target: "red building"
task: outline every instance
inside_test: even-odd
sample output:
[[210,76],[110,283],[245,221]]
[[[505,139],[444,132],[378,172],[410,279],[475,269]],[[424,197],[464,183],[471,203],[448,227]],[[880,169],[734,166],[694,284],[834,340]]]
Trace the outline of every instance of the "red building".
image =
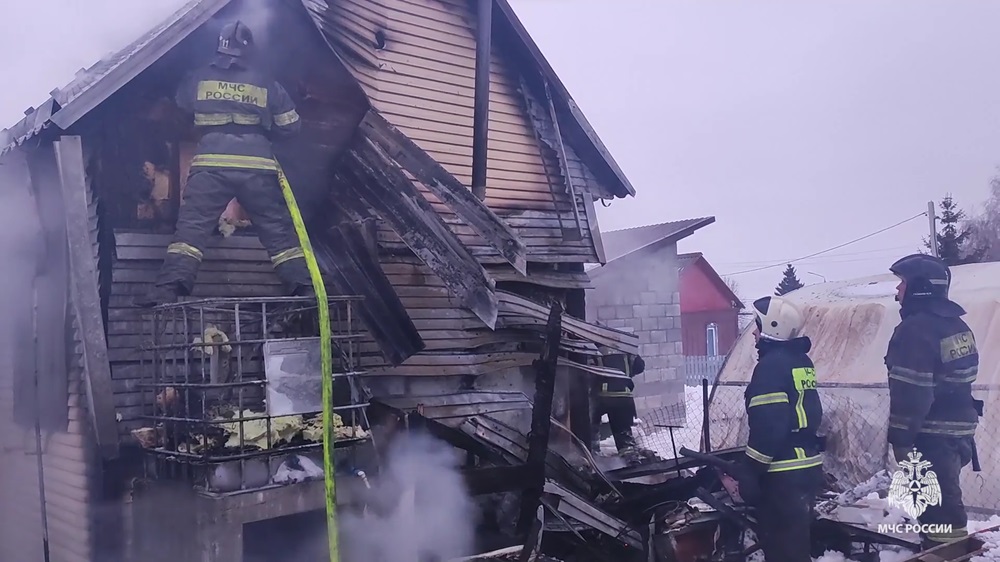
[[679,285],[683,352],[686,357],[710,357],[726,355],[735,343],[739,333],[739,311],[745,307],[737,296],[708,262],[700,252],[678,255],[679,271]]

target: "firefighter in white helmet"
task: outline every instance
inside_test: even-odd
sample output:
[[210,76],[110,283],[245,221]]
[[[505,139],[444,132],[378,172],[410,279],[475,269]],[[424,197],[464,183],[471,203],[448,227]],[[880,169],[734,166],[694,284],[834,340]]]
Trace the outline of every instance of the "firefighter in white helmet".
[[822,459],[823,439],[816,434],[822,418],[822,407],[816,387],[815,367],[808,354],[811,347],[810,338],[801,335],[803,317],[799,309],[787,299],[775,296],[758,299],[752,305],[756,323],[755,336],[758,361],[744,395],[749,427],[749,437],[742,472],[738,475],[740,494],[744,500],[755,507],[759,526],[759,538],[767,562],[810,562],[810,528],[815,497],[822,483]]

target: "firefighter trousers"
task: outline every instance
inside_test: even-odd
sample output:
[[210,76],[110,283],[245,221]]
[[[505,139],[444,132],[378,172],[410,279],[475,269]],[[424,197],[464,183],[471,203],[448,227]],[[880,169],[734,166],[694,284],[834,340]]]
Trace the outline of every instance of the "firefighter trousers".
[[217,226],[220,217],[234,196],[246,210],[262,244],[270,256],[276,272],[291,293],[311,286],[311,280],[290,213],[285,202],[277,176],[275,172],[225,169],[194,169],[189,176],[172,243],[168,248],[168,254],[156,281],[156,286],[176,286],[181,294],[190,294],[203,256],[205,242]]
[[822,466],[803,469],[766,473],[761,478],[761,495],[756,506],[756,517],[758,525],[758,541],[763,551],[766,562],[811,562],[811,539],[810,532],[813,519],[813,510],[815,498],[822,484],[823,479]]
[[961,469],[971,462],[972,452],[971,440],[967,437],[948,437],[920,434],[914,445],[921,454],[921,459],[932,464],[926,470],[935,472],[940,487],[941,497],[940,505],[930,505],[918,518],[921,525],[934,525],[939,527],[929,529],[935,532],[921,535],[922,547],[926,549],[967,536],[967,515],[963,501],[960,479]]
[[598,398],[592,421],[594,435],[599,435],[602,415],[607,413],[609,421],[609,425],[616,447],[619,452],[631,447],[635,447],[636,443],[632,430],[636,411],[634,399],[630,397],[615,397],[611,398]]

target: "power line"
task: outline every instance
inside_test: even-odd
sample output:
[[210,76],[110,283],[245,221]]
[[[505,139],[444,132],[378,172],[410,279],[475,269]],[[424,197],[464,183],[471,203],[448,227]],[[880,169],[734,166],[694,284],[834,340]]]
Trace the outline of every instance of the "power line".
[[[823,263],[830,259],[829,263],[836,263],[839,258],[854,258],[861,256],[869,256],[875,254],[897,253],[901,250],[911,249],[915,246],[911,244],[902,246],[861,251],[826,254],[810,261],[813,263]],[[753,267],[773,263],[777,260],[770,259],[766,260],[720,262],[719,265],[726,266],[734,266]],[[881,259],[882,256],[875,256],[865,259]]]
[[733,276],[765,270],[783,266],[825,254],[872,237],[898,227],[919,217],[926,216],[926,211],[918,214],[894,224],[863,236],[824,250],[794,259],[790,260],[786,260],[769,265],[725,274],[727,276]]

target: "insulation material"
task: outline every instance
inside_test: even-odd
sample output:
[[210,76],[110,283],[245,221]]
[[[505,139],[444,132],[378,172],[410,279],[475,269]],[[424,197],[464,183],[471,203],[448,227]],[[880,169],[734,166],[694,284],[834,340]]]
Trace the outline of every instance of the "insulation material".
[[249,216],[239,202],[234,197],[229,203],[219,220],[219,230],[222,235],[227,237],[231,235],[238,229],[250,226],[250,221]]

